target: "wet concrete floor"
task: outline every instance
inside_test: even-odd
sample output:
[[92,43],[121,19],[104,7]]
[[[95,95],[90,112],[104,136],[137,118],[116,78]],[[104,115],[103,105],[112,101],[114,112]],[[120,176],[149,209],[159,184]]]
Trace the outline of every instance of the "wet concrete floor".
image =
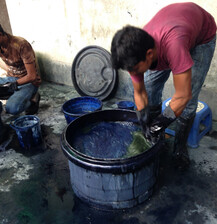
[[[181,172],[174,169],[172,157],[171,155],[173,142],[173,137],[167,139],[165,149],[161,151],[160,160],[160,164],[159,177],[152,196],[149,200],[131,209],[127,209],[116,211],[102,211],[89,206],[77,198],[74,194],[70,184],[68,162],[61,149],[60,144],[60,137],[66,125],[65,119],[61,109],[62,104],[69,99],[79,96],[73,88],[49,83],[44,83],[40,88],[41,97],[40,108],[37,115],[40,119],[44,143],[42,147],[30,150],[23,150],[19,145],[15,132],[11,129],[9,139],[0,149],[0,224],[7,224],[102,224],[171,224],[217,224],[217,127],[216,122],[213,122],[213,130],[200,141],[200,146],[196,149],[189,148],[191,163],[190,167],[186,172]],[[103,102],[103,109],[116,108],[116,102],[121,99],[114,98]],[[4,122],[9,123],[13,116],[3,113],[2,118]]]

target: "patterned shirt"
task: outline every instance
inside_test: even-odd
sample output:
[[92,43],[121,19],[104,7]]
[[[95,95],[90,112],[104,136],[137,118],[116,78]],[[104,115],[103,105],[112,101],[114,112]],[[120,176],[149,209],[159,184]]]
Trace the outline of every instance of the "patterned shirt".
[[[6,50],[4,52],[1,48],[0,55],[1,59],[3,60],[8,67],[7,76],[17,77],[20,78],[28,74],[24,64],[34,64],[36,71],[38,70],[37,69],[35,55],[34,51],[32,47],[28,41],[21,37],[13,36],[9,34],[8,33],[9,40],[9,44]],[[37,71],[37,83],[37,84],[41,82],[41,79],[38,73]]]

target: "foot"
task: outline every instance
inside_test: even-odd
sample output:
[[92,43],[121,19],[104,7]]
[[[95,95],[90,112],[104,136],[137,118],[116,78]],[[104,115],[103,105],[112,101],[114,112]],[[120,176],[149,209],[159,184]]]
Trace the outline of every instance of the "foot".
[[33,97],[31,100],[31,104],[27,110],[25,112],[26,115],[32,115],[37,113],[39,108],[40,96],[41,95],[37,92]]

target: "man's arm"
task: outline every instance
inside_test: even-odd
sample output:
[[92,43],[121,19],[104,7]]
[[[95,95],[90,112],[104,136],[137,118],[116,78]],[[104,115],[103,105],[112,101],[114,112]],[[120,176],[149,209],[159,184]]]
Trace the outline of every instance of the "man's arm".
[[170,106],[171,108],[174,112],[176,116],[176,117],[180,116],[183,110],[185,109],[186,105],[191,98],[192,98],[191,83],[191,69],[188,70],[182,73],[173,75],[173,80],[175,91],[175,92],[170,102]]
[[137,110],[141,110],[147,106],[148,104],[148,98],[144,83],[144,80],[140,81],[141,82],[136,82],[132,80],[133,85],[134,89],[134,95],[135,103],[137,107]]
[[161,131],[162,132],[166,128],[179,116],[180,116],[186,105],[191,98],[192,97],[191,86],[191,69],[187,70],[187,71],[180,74],[177,74],[173,76],[174,82],[175,92],[170,103],[163,112],[162,114],[161,114],[156,118],[152,121],[149,127],[149,131],[150,135],[146,137],[150,138],[150,141],[154,143],[155,142],[159,139]]
[[148,98],[144,83],[144,77],[142,73],[142,79],[135,81],[137,80],[132,79],[132,81],[134,89],[134,96],[135,102],[137,109],[136,113],[137,115],[138,120],[142,129],[142,131],[145,137],[147,138],[149,134],[149,129],[147,125],[147,124],[149,121],[149,113]]
[[34,82],[35,80],[36,82],[37,75],[34,61],[33,63],[29,64],[24,64],[27,72],[27,73],[28,74],[23,77],[16,80],[18,81],[13,82],[9,82],[4,84],[3,83],[4,87],[8,87],[9,91],[12,92],[19,90],[17,86],[25,84]]
[[22,85],[27,83],[31,83],[35,81],[37,77],[37,73],[36,69],[35,62],[34,62],[30,64],[24,64],[27,72],[27,73],[28,74],[23,77],[17,80],[18,85]]

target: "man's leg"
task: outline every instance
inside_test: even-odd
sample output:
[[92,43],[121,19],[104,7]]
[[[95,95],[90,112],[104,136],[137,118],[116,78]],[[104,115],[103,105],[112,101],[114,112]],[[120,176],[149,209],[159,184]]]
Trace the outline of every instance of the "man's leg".
[[[38,92],[38,87],[37,87],[30,83],[19,86],[18,87],[19,91],[15,91],[13,95],[9,97],[6,106],[6,112],[15,115],[20,113],[24,111],[26,111],[26,114],[33,114],[37,112],[39,104],[40,98],[40,96]],[[14,82],[19,78],[13,77],[0,77],[0,84],[4,84],[8,82]]]
[[17,91],[15,91],[13,95],[7,100],[6,107],[6,112],[11,114],[16,115],[24,111],[31,106],[31,100],[33,95],[35,95],[38,89],[39,88],[35,86],[30,83],[28,84],[22,85],[18,87],[20,89]]
[[190,163],[187,148],[187,141],[190,130],[193,123],[196,112],[198,101],[198,97],[211,63],[215,47],[215,38],[207,44],[200,45],[194,48],[191,52],[192,59],[194,60],[194,65],[192,68],[192,99],[188,103],[186,107],[181,115],[177,120],[176,128],[175,133],[176,133],[174,145],[174,156],[177,161],[176,165],[181,169],[187,167]]

